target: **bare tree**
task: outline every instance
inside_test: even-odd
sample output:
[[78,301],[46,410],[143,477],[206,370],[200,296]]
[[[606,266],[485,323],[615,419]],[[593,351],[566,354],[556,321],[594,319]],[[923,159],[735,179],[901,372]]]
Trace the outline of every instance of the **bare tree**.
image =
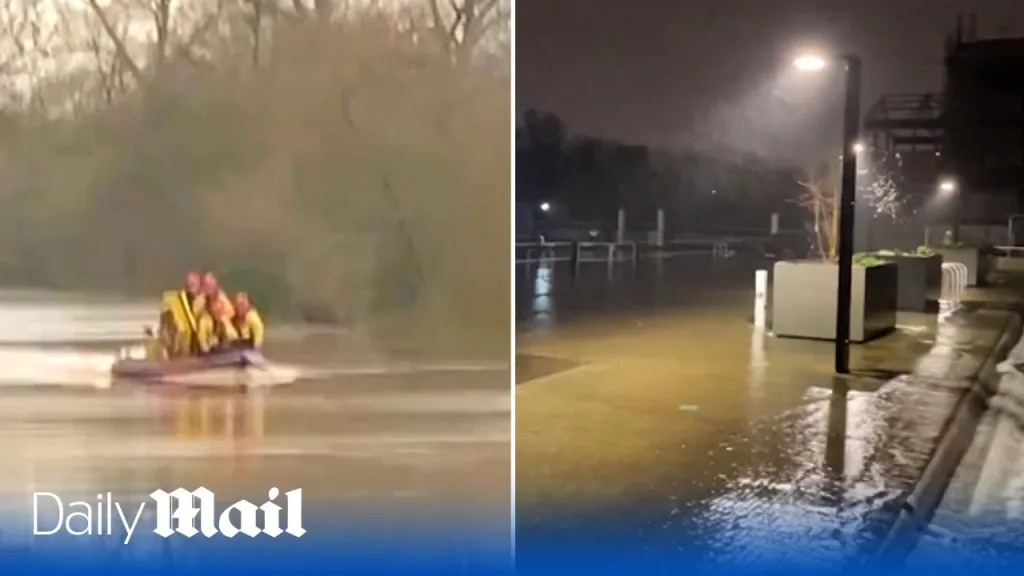
[[29,92],[46,104],[46,115],[18,107],[9,125],[0,117],[0,239],[11,256],[0,264],[0,272],[64,287],[156,291],[177,280],[184,268],[200,266],[218,269],[229,286],[248,289],[269,311],[357,320],[372,326],[381,339],[416,338],[424,347],[489,345],[492,351],[507,352],[508,269],[501,259],[508,239],[508,204],[510,84],[506,66],[466,65],[477,52],[497,54],[508,25],[506,1],[460,0],[434,6],[444,21],[443,51],[438,49],[440,21],[431,18],[430,5],[366,6],[335,0],[87,0],[80,6],[64,2],[56,13],[60,40],[47,48],[54,65],[34,68],[38,77]]
[[799,182],[803,190],[799,197],[793,201],[809,212],[812,218],[812,229],[814,248],[823,261],[835,262],[837,255],[839,221],[841,169],[837,162],[831,162],[820,167],[809,180]]
[[[510,3],[506,0],[427,0],[429,9],[429,29],[435,40],[455,63],[464,63],[477,51],[486,48],[489,40],[500,42],[506,39],[510,16]],[[498,48],[495,44],[489,48]]]
[[[839,160],[823,164],[807,181],[799,181],[803,191],[793,202],[805,209],[812,217],[812,239],[814,243],[814,249],[823,260],[834,263],[837,257],[841,195],[842,167]],[[890,172],[874,168],[885,164],[872,163],[870,168],[862,171],[858,176],[858,202],[863,203],[870,207],[875,217],[897,218],[900,214],[903,203],[898,185]]]
[[905,199],[901,192],[896,176],[898,168],[893,169],[887,156],[870,160],[867,167],[858,176],[858,181],[861,185],[859,192],[859,200],[867,203],[873,210],[873,216],[877,218],[881,217],[895,220],[901,217]]

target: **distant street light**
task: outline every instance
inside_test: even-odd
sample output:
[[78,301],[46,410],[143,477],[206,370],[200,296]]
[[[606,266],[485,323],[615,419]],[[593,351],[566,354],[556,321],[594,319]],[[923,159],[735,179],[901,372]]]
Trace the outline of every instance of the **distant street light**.
[[955,179],[949,178],[945,178],[939,182],[938,189],[943,200],[953,200],[952,213],[953,215],[952,238],[955,242],[959,240],[959,233],[960,211],[958,205],[961,199],[960,194],[958,194],[958,185]]
[[[796,68],[802,71],[816,72],[826,68],[829,60],[839,60],[845,64],[845,95],[843,125],[842,162],[839,221],[837,302],[834,368],[837,374],[849,374],[850,317],[854,242],[854,222],[856,198],[857,156],[865,147],[858,142],[860,126],[861,62],[859,56],[847,54],[827,59],[817,55],[804,55],[793,61]],[[853,149],[853,154],[845,153]]]
[[818,71],[824,69],[828,62],[822,57],[815,55],[803,55],[795,59],[794,64],[797,69],[804,71]]
[[545,212],[549,212],[551,208],[551,206],[549,202],[541,202],[540,207],[541,211]]

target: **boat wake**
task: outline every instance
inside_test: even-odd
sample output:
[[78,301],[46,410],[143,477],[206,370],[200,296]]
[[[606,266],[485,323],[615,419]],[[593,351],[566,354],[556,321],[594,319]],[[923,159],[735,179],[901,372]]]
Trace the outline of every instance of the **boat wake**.
[[[250,367],[244,370],[220,369],[165,377],[162,381],[172,384],[200,387],[270,387],[291,384],[301,381],[320,380],[341,377],[364,377],[445,372],[498,372],[508,370],[508,365],[499,363],[450,362],[417,364],[403,363],[381,363],[365,365],[323,366],[303,366],[284,363],[269,362],[264,365]],[[111,369],[117,354],[69,348],[10,346],[0,346],[0,387],[18,387],[47,386],[106,388],[112,387]]]
[[0,386],[37,386],[44,385],[67,386],[85,386],[97,388],[109,387],[111,383],[110,370],[115,358],[113,353],[88,352],[72,349],[35,348],[0,346]]
[[[83,302],[47,294],[12,295],[8,292],[0,292],[0,388],[43,386],[107,388],[112,386],[111,368],[119,354],[112,348],[140,339],[143,325],[151,320],[156,304],[151,302]],[[509,370],[508,363],[454,362],[428,363],[404,363],[382,362],[367,364],[326,365],[321,364],[301,365],[269,361],[263,365],[250,367],[243,371],[235,369],[212,370],[163,378],[167,383],[198,387],[266,387],[284,385],[301,381],[445,372],[500,372]],[[280,333],[285,340],[307,339],[315,334],[309,327],[281,327]],[[109,346],[111,350],[98,350]]]
[[381,363],[366,365],[353,365],[326,367],[297,365],[269,362],[261,366],[251,366],[245,370],[229,369],[212,370],[196,373],[167,377],[164,381],[194,386],[219,387],[265,387],[289,384],[301,381],[323,380],[341,377],[363,377],[418,374],[442,372],[493,372],[508,371],[508,364],[494,363],[452,362],[416,364],[404,363]]

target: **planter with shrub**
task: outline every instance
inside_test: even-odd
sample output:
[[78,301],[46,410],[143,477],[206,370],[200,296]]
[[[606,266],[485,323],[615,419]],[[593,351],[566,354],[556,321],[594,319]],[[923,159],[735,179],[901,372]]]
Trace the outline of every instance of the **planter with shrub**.
[[[776,336],[830,340],[835,339],[838,283],[838,265],[832,262],[815,260],[777,262],[774,267],[772,294],[772,331]],[[856,343],[866,342],[893,331],[896,323],[898,284],[898,269],[895,263],[863,258],[856,261],[852,267],[850,314],[850,341]]]
[[941,292],[943,257],[925,246],[914,251],[908,252],[893,250],[882,250],[872,254],[875,258],[895,264],[897,268],[898,284],[897,308],[904,311],[925,312],[935,311]]

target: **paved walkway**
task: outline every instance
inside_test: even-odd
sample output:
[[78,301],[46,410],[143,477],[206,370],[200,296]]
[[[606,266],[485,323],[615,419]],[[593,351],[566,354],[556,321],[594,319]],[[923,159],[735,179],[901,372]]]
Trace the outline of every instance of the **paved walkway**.
[[[959,392],[976,373],[1003,332],[1011,314],[1001,310],[967,309],[943,318],[912,314],[901,315],[896,333],[853,350],[853,368],[876,377],[847,379],[833,391],[831,343],[770,338],[748,324],[750,295],[741,296],[659,317],[596,323],[543,336],[524,336],[517,340],[516,441],[518,552],[525,558],[546,539],[559,535],[577,537],[607,525],[623,548],[623,537],[646,549],[668,546],[705,558],[721,553],[755,562],[789,552],[809,561],[803,547],[821,538],[823,563],[835,562],[835,550],[855,551],[857,540],[843,529],[853,523],[859,531],[916,479]],[[809,528],[807,512],[823,505],[832,510]]]
[[946,568],[997,571],[1017,571],[1024,551],[1024,429],[1024,339],[1022,337],[999,368],[1000,376],[991,388],[993,395],[988,401],[989,410],[980,418],[968,448],[958,466],[928,528],[907,561],[909,569],[926,569],[940,560]]

